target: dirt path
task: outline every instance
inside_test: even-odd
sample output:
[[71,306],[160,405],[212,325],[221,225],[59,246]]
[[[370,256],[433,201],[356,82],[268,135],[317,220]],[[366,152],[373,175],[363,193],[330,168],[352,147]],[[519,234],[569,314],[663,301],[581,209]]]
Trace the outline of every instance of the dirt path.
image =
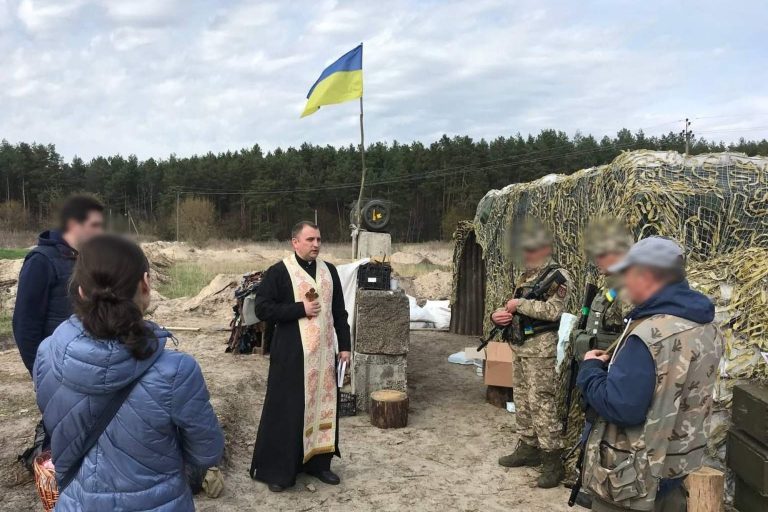
[[[227,452],[224,466],[227,489],[218,500],[197,499],[197,509],[204,512],[238,512],[264,510],[395,511],[409,510],[520,511],[566,511],[567,490],[563,488],[545,491],[534,488],[536,473],[528,469],[510,470],[499,467],[495,462],[498,456],[511,450],[515,444],[514,416],[484,403],[484,387],[472,368],[449,364],[446,357],[475,340],[444,333],[413,332],[408,368],[411,405],[408,428],[398,430],[380,430],[371,426],[364,415],[341,419],[341,449],[343,458],[334,462],[334,468],[343,479],[339,487],[326,486],[309,477],[300,476],[296,487],[282,494],[271,494],[263,484],[252,481],[247,474],[263,397],[268,361],[258,356],[232,356],[223,353],[223,333],[182,335],[179,348],[195,355],[203,368],[214,403],[227,436]],[[34,425],[36,414],[27,377],[15,351],[0,352],[0,436],[4,441],[0,450],[0,468],[7,468],[28,439],[26,435]],[[17,511],[41,511],[32,484],[8,487],[10,472],[2,471],[0,510]]]

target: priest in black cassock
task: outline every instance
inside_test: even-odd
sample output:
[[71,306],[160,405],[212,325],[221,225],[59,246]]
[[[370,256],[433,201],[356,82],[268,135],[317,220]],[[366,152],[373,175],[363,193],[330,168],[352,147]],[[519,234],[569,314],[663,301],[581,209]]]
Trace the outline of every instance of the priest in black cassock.
[[256,292],[255,311],[259,319],[276,324],[272,341],[267,389],[250,472],[252,478],[265,482],[274,493],[295,485],[296,475],[301,472],[309,474],[328,484],[337,485],[341,480],[330,468],[332,456],[339,455],[338,433],[337,346],[339,360],[350,362],[351,338],[341,285],[335,266],[318,259],[321,243],[320,231],[314,223],[303,221],[295,226],[292,233],[292,243],[295,253],[269,268]]

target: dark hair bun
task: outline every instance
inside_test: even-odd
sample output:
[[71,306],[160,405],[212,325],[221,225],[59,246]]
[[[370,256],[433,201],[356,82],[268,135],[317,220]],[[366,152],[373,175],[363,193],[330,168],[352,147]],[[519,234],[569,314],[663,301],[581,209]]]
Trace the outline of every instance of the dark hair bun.
[[95,302],[99,301],[104,302],[116,304],[116,303],[120,302],[120,299],[111,288],[103,288],[105,289],[95,290],[91,293],[91,300]]
[[81,246],[73,277],[73,285],[82,290],[84,296],[74,295],[74,308],[86,331],[95,338],[107,340],[118,340],[126,346],[137,359],[145,359],[153,353],[157,346],[152,332],[144,321],[142,309],[134,301],[138,288],[149,269],[147,258],[138,246],[128,239],[113,235],[98,235]]

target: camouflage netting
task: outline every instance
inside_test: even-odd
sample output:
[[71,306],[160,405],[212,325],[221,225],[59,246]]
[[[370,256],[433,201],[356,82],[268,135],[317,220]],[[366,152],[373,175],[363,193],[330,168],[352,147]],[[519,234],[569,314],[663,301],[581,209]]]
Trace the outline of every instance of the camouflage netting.
[[450,300],[451,305],[456,304],[456,296],[458,288],[458,273],[456,269],[460,268],[460,263],[466,244],[468,236],[474,231],[474,225],[472,221],[465,220],[458,222],[457,227],[452,236],[454,244],[452,285]]
[[[530,183],[517,184],[489,192],[479,203],[474,223],[478,242],[482,247],[488,275],[486,298],[487,313],[499,306],[512,288],[520,270],[511,253],[508,237],[529,217],[538,219],[554,234],[556,259],[571,272],[576,283],[576,292],[571,295],[569,310],[577,312],[586,280],[595,277],[588,269],[583,243],[585,227],[594,219],[608,217],[622,220],[636,239],[658,234],[671,237],[684,244],[689,260],[688,268],[692,285],[712,298],[717,305],[717,313],[727,340],[727,353],[721,374],[730,379],[768,379],[768,365],[760,353],[768,350],[768,159],[731,153],[710,154],[688,157],[672,152],[642,151],[624,152],[608,165],[582,170],[568,176],[551,175]],[[572,420],[568,440],[575,442],[580,424]],[[713,451],[722,445],[723,429],[713,440]],[[718,396],[720,406],[728,403],[731,395],[727,391]]]

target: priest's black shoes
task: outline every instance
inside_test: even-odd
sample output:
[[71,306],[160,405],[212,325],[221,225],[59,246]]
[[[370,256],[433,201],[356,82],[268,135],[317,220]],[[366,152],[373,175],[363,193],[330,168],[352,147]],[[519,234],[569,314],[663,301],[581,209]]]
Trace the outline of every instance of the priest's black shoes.
[[330,470],[324,470],[322,471],[312,472],[308,472],[309,475],[314,477],[318,479],[322,482],[326,484],[333,485],[340,485],[340,477]]
[[271,492],[279,493],[285,491],[286,488],[278,484],[268,484],[268,487]]

